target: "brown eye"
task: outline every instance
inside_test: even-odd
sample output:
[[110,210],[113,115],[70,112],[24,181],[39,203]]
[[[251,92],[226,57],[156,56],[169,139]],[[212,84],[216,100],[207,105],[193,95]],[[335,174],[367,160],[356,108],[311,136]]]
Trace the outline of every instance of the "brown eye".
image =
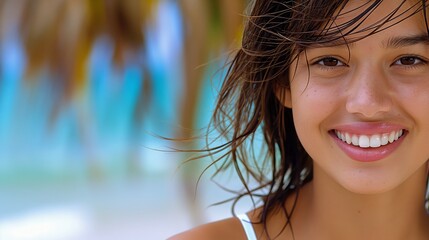
[[394,64],[399,65],[415,65],[420,64],[424,62],[423,60],[417,57],[411,56],[405,56],[407,57],[402,57],[395,62]]
[[400,63],[403,65],[411,65],[416,64],[414,63],[418,60],[414,57],[404,57],[400,59]]
[[318,61],[317,64],[328,67],[330,67],[342,66],[346,65],[339,60],[335,58],[331,57],[327,57],[325,58],[324,58]]

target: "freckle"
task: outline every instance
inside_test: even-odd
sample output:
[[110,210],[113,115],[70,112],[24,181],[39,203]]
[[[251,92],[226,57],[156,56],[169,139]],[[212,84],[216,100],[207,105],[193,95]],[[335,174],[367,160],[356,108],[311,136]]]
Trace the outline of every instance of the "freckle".
[[361,210],[358,210],[357,213],[360,214],[361,214]]

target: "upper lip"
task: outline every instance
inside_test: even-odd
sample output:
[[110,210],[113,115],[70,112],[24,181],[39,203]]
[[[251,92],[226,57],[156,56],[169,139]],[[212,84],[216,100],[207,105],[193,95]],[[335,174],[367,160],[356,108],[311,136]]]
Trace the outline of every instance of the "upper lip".
[[390,123],[380,123],[362,122],[358,122],[356,123],[352,123],[339,125],[334,127],[332,130],[336,130],[342,132],[346,132],[350,134],[361,135],[369,135],[378,134],[389,133],[393,131],[406,130],[406,128],[402,125]]

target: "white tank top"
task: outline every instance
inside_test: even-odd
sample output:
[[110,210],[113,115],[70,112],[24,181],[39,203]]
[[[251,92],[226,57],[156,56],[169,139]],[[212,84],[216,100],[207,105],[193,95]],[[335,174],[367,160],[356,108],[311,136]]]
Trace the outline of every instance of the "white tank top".
[[252,224],[250,221],[250,220],[247,215],[248,214],[241,214],[237,215],[237,217],[240,221],[246,234],[248,240],[257,240]]

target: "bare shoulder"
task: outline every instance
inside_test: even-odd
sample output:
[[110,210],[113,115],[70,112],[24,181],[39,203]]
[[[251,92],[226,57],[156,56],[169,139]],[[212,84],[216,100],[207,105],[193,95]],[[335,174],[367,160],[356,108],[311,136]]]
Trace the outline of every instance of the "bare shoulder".
[[238,240],[243,239],[243,240],[247,239],[241,224],[237,218],[230,218],[222,220],[215,222],[209,223],[179,234],[171,237],[169,240],[192,240],[203,239],[212,240],[210,239],[216,240],[220,239],[225,240]]

